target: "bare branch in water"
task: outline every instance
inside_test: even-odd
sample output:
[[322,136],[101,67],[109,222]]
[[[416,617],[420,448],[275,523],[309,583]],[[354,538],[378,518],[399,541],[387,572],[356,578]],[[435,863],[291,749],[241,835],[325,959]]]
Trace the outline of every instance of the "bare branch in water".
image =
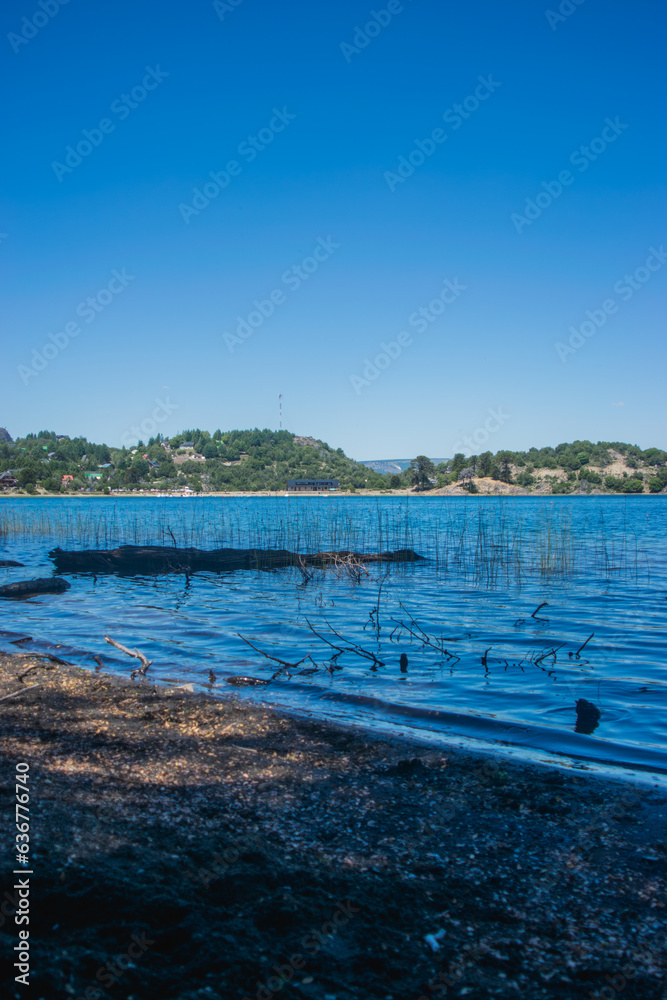
[[251,642],[237,632],[238,637],[258,653],[266,658],[275,662],[281,665],[281,669],[274,674],[271,679],[276,679],[284,671],[289,672],[290,669],[295,669],[302,663],[309,659],[313,662],[310,654],[304,657],[296,663],[292,663],[272,655],[257,647]]
[[127,655],[131,657],[139,659],[142,665],[139,669],[132,671],[131,676],[132,680],[136,676],[145,676],[147,671],[153,663],[145,655],[136,649],[131,650],[106,635],[104,637],[107,642]]
[[550,656],[554,656],[554,663],[558,657],[556,655],[558,650],[560,650],[566,644],[562,642],[562,644],[556,647],[552,647],[533,661],[535,665],[539,665],[544,659]]
[[[317,631],[308,619],[306,619],[308,626],[315,635],[332,648],[336,650],[339,656],[345,652],[351,652],[363,658],[371,660],[373,664],[372,670],[380,666],[385,666],[384,662],[380,660],[371,652],[356,644],[348,644],[341,646],[334,643]],[[331,633],[344,644],[348,641],[338,633],[325,617],[325,622]]]
[[574,655],[577,658],[579,658],[582,651],[588,643],[594,636],[595,633],[592,633],[579,648],[574,654],[570,653],[570,656]]
[[408,625],[401,620],[391,619],[399,628],[404,628],[408,633],[421,642],[423,647],[428,647],[436,650],[439,654],[460,663],[460,658],[456,654],[452,654],[446,649],[444,644],[446,640],[443,634],[439,638],[429,636],[419,624],[415,620],[407,609],[399,602],[399,606],[407,615],[417,631],[415,631]]
[[[545,601],[540,604],[531,615],[530,617],[536,621],[547,623],[551,619],[540,617],[538,615],[538,613],[543,607],[548,606],[548,602]],[[514,628],[524,624],[525,624],[528,619],[517,619],[514,624]]]

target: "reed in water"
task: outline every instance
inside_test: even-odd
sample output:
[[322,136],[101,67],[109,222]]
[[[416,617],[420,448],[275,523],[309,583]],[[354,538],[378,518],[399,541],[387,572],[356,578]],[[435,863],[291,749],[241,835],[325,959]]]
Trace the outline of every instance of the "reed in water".
[[[211,548],[285,549],[304,554],[327,551],[376,552],[413,549],[430,561],[427,565],[444,579],[482,587],[536,580],[567,579],[589,574],[605,580],[620,576],[647,577],[649,569],[646,543],[623,517],[612,519],[601,505],[592,506],[573,523],[573,508],[544,501],[525,505],[506,499],[443,502],[410,499],[369,503],[360,498],[350,502],[328,499],[325,504],[309,501],[209,499],[152,503],[143,499],[130,506],[125,499],[92,503],[88,501],[1,504],[0,509],[0,544],[43,541],[64,548],[110,548],[124,544]],[[423,568],[404,568],[405,572],[425,572]]]

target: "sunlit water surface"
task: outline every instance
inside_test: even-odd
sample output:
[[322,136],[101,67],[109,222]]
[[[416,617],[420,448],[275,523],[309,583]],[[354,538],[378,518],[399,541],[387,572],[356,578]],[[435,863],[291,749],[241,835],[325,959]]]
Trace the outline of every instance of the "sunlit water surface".
[[[124,543],[293,548],[301,552],[340,547],[367,551],[412,547],[428,559],[418,564],[365,567],[358,581],[346,569],[314,571],[309,579],[295,569],[154,577],[70,576],[71,589],[64,594],[0,603],[1,649],[29,649],[54,644],[69,661],[95,669],[93,654],[101,655],[107,670],[126,674],[136,665],[105,643],[104,634],[143,651],[154,661],[148,676],[164,683],[191,683],[214,696],[244,697],[381,731],[413,736],[435,743],[470,746],[662,783],[667,772],[667,669],[665,653],[667,598],[667,497],[468,498],[276,497],[261,498],[7,499],[0,501],[0,559],[16,559],[26,567],[0,570],[0,584],[53,573],[50,548],[112,547]],[[265,686],[238,689],[224,682],[229,675],[271,679],[281,666],[250,648],[243,640],[289,664],[311,658]],[[593,732],[576,731],[576,700],[587,699],[601,711]],[[357,644],[383,664],[348,651],[331,661],[336,650],[314,634],[309,625],[339,648]],[[8,632],[30,635],[33,642],[12,646]],[[408,654],[407,671],[399,668],[400,653]]]

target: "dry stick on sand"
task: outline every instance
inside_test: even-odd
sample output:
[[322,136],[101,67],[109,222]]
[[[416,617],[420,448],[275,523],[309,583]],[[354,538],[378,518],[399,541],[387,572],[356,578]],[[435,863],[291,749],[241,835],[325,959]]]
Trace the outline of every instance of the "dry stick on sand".
[[30,651],[24,651],[22,655],[24,655],[33,659],[44,659],[57,665],[66,666],[72,666],[72,664],[52,654],[44,653],[38,653]]
[[31,690],[33,690],[41,686],[40,684],[36,684],[28,687],[25,687],[17,691],[5,696],[0,698],[0,702],[10,699],[23,694]]
[[103,636],[107,642],[124,653],[131,657],[139,659],[142,665],[139,669],[132,671],[131,676],[132,680],[136,675],[145,676],[148,669],[153,663],[146,656],[136,649],[131,650],[111,638],[107,635]]
[[34,670],[39,669],[51,670],[55,669],[55,665],[53,666],[46,666],[42,664],[34,664],[17,676],[18,681],[22,682],[24,677],[29,673]]

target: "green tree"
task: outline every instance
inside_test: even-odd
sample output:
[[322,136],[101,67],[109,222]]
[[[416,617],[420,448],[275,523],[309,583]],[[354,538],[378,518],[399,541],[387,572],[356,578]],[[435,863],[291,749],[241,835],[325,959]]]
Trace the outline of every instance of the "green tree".
[[147,477],[150,471],[150,467],[147,460],[140,457],[136,457],[131,467],[138,472],[141,480]]
[[491,451],[486,451],[479,456],[477,463],[477,469],[479,477],[490,477],[493,465],[493,457]]
[[410,477],[412,485],[418,489],[429,489],[431,485],[428,478],[434,475],[435,468],[433,463],[427,456],[421,455],[411,461],[411,475]]
[[464,453],[456,453],[450,465],[451,471],[457,477],[460,472],[466,467],[467,463]]
[[26,487],[29,485],[35,486],[37,479],[37,472],[32,466],[27,466],[19,472],[17,479],[19,486]]
[[123,473],[123,482],[127,485],[138,484],[141,480],[141,474],[136,465],[133,465]]
[[500,463],[499,479],[508,484],[512,482],[510,463],[513,457],[512,452],[502,451],[497,454],[497,458]]

